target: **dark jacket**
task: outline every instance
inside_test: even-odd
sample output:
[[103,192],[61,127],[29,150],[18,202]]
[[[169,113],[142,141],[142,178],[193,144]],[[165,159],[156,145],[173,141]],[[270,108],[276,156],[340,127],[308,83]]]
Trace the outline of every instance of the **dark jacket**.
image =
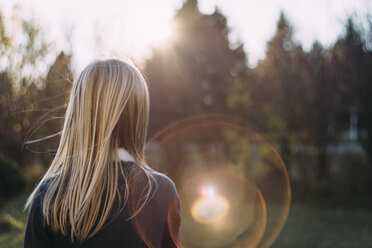
[[[48,247],[63,248],[67,247],[102,248],[126,248],[149,247],[153,248],[164,247],[179,247],[180,237],[180,202],[175,185],[171,179],[163,174],[155,172],[152,173],[157,183],[156,191],[154,188],[151,199],[140,213],[136,217],[131,220],[126,219],[132,215],[131,207],[134,200],[129,199],[127,203],[120,205],[116,198],[115,203],[105,224],[96,235],[82,242],[72,242],[69,238],[59,233],[55,233],[48,225],[43,225],[43,218],[41,207],[43,195],[48,186],[48,181],[42,184],[31,206],[27,221],[24,239],[24,248],[41,248]],[[141,176],[136,176],[133,181],[135,185],[129,184],[130,189],[138,188],[142,193],[147,183],[145,176]],[[121,161],[122,165],[131,169],[135,168],[134,163],[127,161]],[[121,191],[124,189],[124,181],[119,180]],[[131,191],[130,195],[137,195]]]

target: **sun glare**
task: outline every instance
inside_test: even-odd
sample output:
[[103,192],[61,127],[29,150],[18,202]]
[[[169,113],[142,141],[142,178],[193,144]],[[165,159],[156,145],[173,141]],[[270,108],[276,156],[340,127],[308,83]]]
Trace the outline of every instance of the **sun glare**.
[[172,22],[174,10],[171,9],[166,6],[158,4],[150,4],[152,5],[141,9],[137,13],[133,13],[134,17],[135,18],[131,18],[137,22],[131,25],[132,33],[136,36],[136,40],[140,43],[153,47],[162,47],[170,42],[173,34]]

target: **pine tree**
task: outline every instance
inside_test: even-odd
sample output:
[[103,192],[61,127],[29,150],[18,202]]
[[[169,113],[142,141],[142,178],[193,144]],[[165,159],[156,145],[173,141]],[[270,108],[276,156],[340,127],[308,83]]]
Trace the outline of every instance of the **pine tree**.
[[280,155],[288,168],[290,166],[291,148],[294,142],[295,135],[301,125],[298,121],[302,119],[303,109],[302,103],[306,102],[305,86],[304,59],[304,54],[301,45],[296,44],[293,39],[293,29],[289,23],[283,12],[281,12],[276,31],[272,39],[268,42],[265,59],[259,62],[256,71],[258,75],[258,79],[254,87],[255,102],[260,106],[261,115],[266,121],[266,127],[272,139],[279,144]]
[[175,15],[173,21],[176,28],[173,41],[164,49],[155,49],[152,58],[146,61],[145,71],[150,83],[151,110],[150,115],[150,133],[158,131],[167,124],[192,115],[204,113],[217,113],[222,114],[231,112],[228,106],[228,98],[232,85],[236,79],[246,71],[246,58],[242,44],[232,49],[228,37],[229,31],[226,18],[217,8],[212,14],[208,15],[200,13],[195,0],[185,2]]
[[[28,140],[41,139],[51,135],[53,137],[25,146],[32,152],[27,155],[38,158],[43,165],[47,166],[54,154],[58,146],[59,138],[58,132],[62,130],[63,124],[63,118],[66,108],[68,97],[72,84],[72,73],[70,68],[71,56],[67,55],[62,51],[57,57],[55,61],[51,66],[48,72],[41,88],[34,88],[34,84],[29,87],[29,92],[26,96],[32,99],[25,100],[24,103],[30,103],[30,107],[27,108],[32,110],[28,117],[33,125],[28,131],[26,138]],[[33,94],[29,94],[32,92],[36,92]]]

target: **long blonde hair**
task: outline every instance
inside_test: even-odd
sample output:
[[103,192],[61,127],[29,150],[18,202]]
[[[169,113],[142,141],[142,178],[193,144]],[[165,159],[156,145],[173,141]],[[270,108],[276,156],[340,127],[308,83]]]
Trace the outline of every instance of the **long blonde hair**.
[[[53,178],[44,194],[42,208],[44,219],[55,232],[59,232],[67,236],[69,234],[72,241],[76,239],[82,241],[95,235],[103,226],[113,205],[118,189],[118,176],[121,170],[117,151],[119,147],[125,148],[135,160],[134,165],[143,171],[148,180],[146,197],[141,206],[135,211],[134,216],[144,207],[150,196],[153,178],[150,172],[152,170],[145,162],[144,151],[148,125],[149,111],[149,95],[147,82],[137,68],[129,62],[118,59],[94,60],[79,74],[73,84],[65,115],[64,123],[58,148],[50,167],[30,196],[25,204],[25,208],[31,205],[41,185],[46,181]],[[126,180],[124,200],[128,199],[128,184]],[[104,205],[101,213],[100,205]]]

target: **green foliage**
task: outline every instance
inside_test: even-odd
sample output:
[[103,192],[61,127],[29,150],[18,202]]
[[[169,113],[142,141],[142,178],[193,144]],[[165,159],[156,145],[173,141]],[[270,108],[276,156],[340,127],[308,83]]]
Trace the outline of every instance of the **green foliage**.
[[244,78],[235,78],[232,83],[231,87],[234,94],[229,94],[227,98],[227,103],[228,107],[232,109],[237,109],[239,108],[244,109],[242,108],[247,109],[247,107],[251,107],[253,103],[253,101],[250,90],[247,88],[247,84],[245,82]]
[[224,143],[228,148],[228,153],[234,167],[240,173],[245,173],[245,176],[255,180],[267,177],[272,172],[279,167],[279,161],[273,152],[271,147],[269,143],[259,134],[254,132],[247,132],[243,134],[235,130],[229,129],[223,129],[222,134],[224,139]]
[[0,57],[3,66],[0,70],[0,150],[6,157],[16,160],[19,165],[23,166],[27,163],[32,163],[36,160],[45,165],[49,163],[52,153],[48,152],[58,146],[58,140],[54,138],[28,146],[24,146],[24,141],[34,140],[55,134],[61,129],[64,110],[72,80],[72,74],[70,68],[70,56],[60,52],[47,72],[50,61],[51,44],[45,41],[42,30],[33,19],[26,19],[17,12],[13,14],[12,23],[21,32],[13,33],[9,32],[9,27],[5,25],[0,9]]
[[7,232],[11,231],[13,228],[12,224],[4,217],[2,216],[0,216],[0,233]]
[[8,202],[4,207],[0,209],[0,220],[1,224],[0,225],[4,225],[4,229],[0,233],[0,248],[17,248],[22,247],[23,243],[25,229],[25,225],[27,218],[27,211],[23,211],[23,206],[27,199],[28,194],[23,194]]
[[40,83],[44,68],[47,62],[47,56],[51,50],[51,44],[45,41],[42,31],[34,19],[26,19],[18,13],[14,11],[12,18],[12,27],[19,30],[19,32],[9,32],[10,27],[6,26],[3,20],[3,15],[0,9],[0,57],[3,62],[0,71],[9,73],[14,84],[13,86],[16,92],[21,91],[24,86],[35,83]]
[[26,184],[26,182],[24,178],[15,161],[13,161],[4,157],[4,156],[0,155],[0,199],[5,200],[6,200],[20,193],[24,188]]
[[41,100],[40,88],[44,75],[42,75],[48,63],[48,56],[51,51],[49,43],[45,41],[43,34],[37,24],[33,19],[27,19],[20,15],[21,12],[15,11],[12,16],[11,23],[16,30],[18,28],[19,32],[9,32],[10,28],[3,20],[3,15],[0,9],[0,59],[2,62],[0,69],[0,152],[7,157],[16,160],[22,167],[26,158],[25,153],[22,153],[22,145],[25,132],[34,124],[39,117],[40,111],[35,109],[37,102]]
[[0,218],[0,233],[7,232],[15,231],[15,230],[19,229],[20,225],[21,227],[23,226],[22,224],[17,222],[11,215],[5,214],[7,215],[1,215]]

